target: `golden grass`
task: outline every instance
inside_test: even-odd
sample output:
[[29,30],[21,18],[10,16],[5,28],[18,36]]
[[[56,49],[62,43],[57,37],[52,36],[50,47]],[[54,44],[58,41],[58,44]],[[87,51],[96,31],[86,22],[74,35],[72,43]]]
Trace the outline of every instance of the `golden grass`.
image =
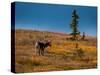
[[[45,32],[36,31],[26,30],[16,30],[16,35],[15,33],[16,38],[16,42],[15,49],[16,47],[15,55],[16,53],[15,59],[16,57],[16,62],[15,67],[16,65],[16,71],[17,73],[22,72],[31,72],[48,71],[53,71],[58,70],[56,71],[62,70],[66,70],[83,69],[96,68],[97,66],[97,52],[96,41],[92,42],[93,41],[76,41],[66,40],[66,37],[70,35],[66,34],[57,33]],[[37,39],[42,39],[51,40],[51,42],[52,46],[45,49],[45,56],[39,56],[35,54],[35,51],[34,44]],[[77,51],[79,49],[83,50],[84,56],[79,57]],[[77,43],[79,44],[78,49],[75,48],[76,44]],[[89,40],[91,39],[89,36]],[[94,40],[96,39],[95,37]]]

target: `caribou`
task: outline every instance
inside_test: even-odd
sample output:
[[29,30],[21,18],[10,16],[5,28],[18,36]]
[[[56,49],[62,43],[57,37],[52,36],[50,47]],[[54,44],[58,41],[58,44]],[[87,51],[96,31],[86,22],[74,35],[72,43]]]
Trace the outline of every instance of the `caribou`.
[[44,56],[44,51],[46,47],[47,49],[48,45],[50,47],[51,46],[51,42],[49,41],[36,41],[35,45],[36,53],[36,54]]

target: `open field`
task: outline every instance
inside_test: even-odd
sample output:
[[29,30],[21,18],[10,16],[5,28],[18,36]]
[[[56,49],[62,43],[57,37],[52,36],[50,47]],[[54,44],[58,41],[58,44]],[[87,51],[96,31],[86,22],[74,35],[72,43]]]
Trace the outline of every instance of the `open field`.
[[[24,72],[32,72],[49,71],[56,71],[67,70],[84,69],[96,68],[97,66],[97,44],[96,37],[90,37],[88,36],[86,37],[87,41],[76,41],[66,40],[66,38],[70,35],[62,33],[48,32],[42,32],[34,30],[16,30],[15,35],[15,55],[16,53],[15,57],[16,61],[15,65],[16,71],[17,73]],[[51,40],[51,44],[52,46],[45,49],[45,55],[43,56],[39,56],[35,54],[35,49],[34,45],[36,41],[36,40],[40,39]],[[78,48],[75,48],[76,44],[77,42],[78,44]]]

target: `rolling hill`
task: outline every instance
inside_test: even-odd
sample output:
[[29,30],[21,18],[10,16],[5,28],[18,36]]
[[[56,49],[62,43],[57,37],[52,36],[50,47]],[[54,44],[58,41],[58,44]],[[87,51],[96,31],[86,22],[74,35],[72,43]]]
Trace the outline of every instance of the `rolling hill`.
[[[81,69],[85,69],[96,68],[97,66],[97,41],[96,37],[90,36],[86,36],[86,40],[85,41],[79,40],[81,41],[74,41],[65,39],[70,36],[69,34],[53,32],[44,31],[32,30],[25,30],[19,29],[15,31],[15,56],[16,62],[15,60],[16,71],[17,73],[22,72],[32,72],[49,71],[55,71],[70,70]],[[50,40],[52,46],[45,49],[45,54],[44,56],[40,56],[35,54],[35,46],[34,48],[35,42],[38,40]],[[78,44],[78,48],[76,48],[76,43]]]

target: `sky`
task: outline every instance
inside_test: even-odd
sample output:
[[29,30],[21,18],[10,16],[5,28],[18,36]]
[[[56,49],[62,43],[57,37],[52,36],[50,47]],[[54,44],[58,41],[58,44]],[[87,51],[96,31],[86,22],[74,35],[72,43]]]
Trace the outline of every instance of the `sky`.
[[17,2],[15,4],[15,29],[24,29],[31,30],[29,29],[33,30],[46,31],[54,32],[67,33],[71,33],[70,25],[71,23],[72,17],[72,13],[75,8],[77,12],[77,13],[79,17],[78,21],[79,21],[78,25],[78,29],[81,33],[85,32],[87,34],[85,35],[96,36],[97,34],[97,7],[83,6],[66,5],[50,4],[33,3]]

